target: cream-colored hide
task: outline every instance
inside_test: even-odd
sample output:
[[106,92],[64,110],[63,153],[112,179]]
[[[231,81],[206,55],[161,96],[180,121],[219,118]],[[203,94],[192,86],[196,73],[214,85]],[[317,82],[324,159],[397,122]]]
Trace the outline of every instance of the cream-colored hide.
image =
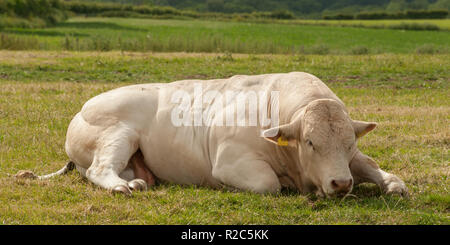
[[[144,188],[145,182],[135,176],[128,163],[133,154],[140,149],[145,165],[157,179],[175,183],[218,187],[225,186],[262,193],[271,193],[279,191],[281,187],[293,187],[305,193],[314,192],[322,196],[331,196],[337,193],[349,193],[354,185],[363,182],[374,182],[389,193],[405,194],[407,190],[404,183],[396,176],[382,171],[375,162],[357,149],[356,139],[375,128],[375,124],[351,120],[341,100],[318,78],[310,74],[298,72],[283,74],[270,74],[251,76],[234,76],[228,79],[206,80],[186,80],[165,84],[145,84],[122,87],[101,94],[89,100],[71,122],[68,128],[65,151],[80,173],[94,183],[106,189],[126,193]],[[248,126],[228,126],[206,125],[194,126],[174,125],[172,111],[181,104],[172,102],[174,93],[181,90],[191,95],[195,93],[193,84],[201,85],[203,96],[209,91],[217,91],[223,93],[228,90],[244,92],[249,91],[279,91],[279,126],[274,127]],[[223,113],[229,104],[225,103],[216,113]]]

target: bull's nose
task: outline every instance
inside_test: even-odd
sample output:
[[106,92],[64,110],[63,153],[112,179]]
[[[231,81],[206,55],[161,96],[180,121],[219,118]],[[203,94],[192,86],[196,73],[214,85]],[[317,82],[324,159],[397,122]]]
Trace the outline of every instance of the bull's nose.
[[349,192],[352,186],[352,179],[348,179],[344,180],[340,179],[342,180],[333,180],[331,181],[331,185],[334,191],[338,192]]

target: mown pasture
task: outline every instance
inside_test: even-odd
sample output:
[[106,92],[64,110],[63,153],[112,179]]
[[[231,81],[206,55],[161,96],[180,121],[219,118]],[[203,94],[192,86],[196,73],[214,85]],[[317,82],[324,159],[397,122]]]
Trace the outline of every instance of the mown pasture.
[[[37,29],[5,28],[0,36],[0,48],[14,50],[64,50],[85,51],[89,50],[106,51],[113,50],[136,51],[174,52],[224,52],[257,54],[261,53],[294,54],[370,54],[393,53],[449,53],[450,34],[449,30],[433,31],[421,31],[365,28],[364,26],[381,25],[386,21],[345,22],[362,26],[358,27],[337,27],[333,25],[344,22],[331,21],[306,21],[299,24],[294,21],[270,23],[233,22],[205,20],[168,20],[117,18],[89,18],[77,17],[49,28]],[[449,20],[432,20],[443,28],[448,27]],[[406,20],[395,20],[388,23],[401,24]],[[407,23],[422,23],[414,20]]]

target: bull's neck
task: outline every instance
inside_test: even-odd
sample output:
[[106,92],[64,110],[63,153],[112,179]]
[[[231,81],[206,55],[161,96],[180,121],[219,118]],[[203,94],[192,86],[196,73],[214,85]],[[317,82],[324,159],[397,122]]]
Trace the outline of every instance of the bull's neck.
[[285,147],[275,145],[274,148],[275,154],[272,155],[276,156],[271,161],[273,168],[280,180],[284,180],[281,184],[287,187],[294,187],[302,192],[303,188],[303,184],[302,172],[300,168],[301,165],[298,161],[298,151],[296,148],[287,146]]
[[[271,162],[273,168],[277,175],[280,179],[284,178],[290,184],[287,186],[293,186],[300,191],[303,191],[304,187],[304,179],[303,175],[304,171],[301,169],[301,165],[299,161],[299,150],[297,147],[285,146],[279,146],[274,144],[270,144],[271,150],[273,152]],[[281,125],[289,123],[295,118],[299,117],[304,112],[303,108],[295,108],[291,107],[290,110],[280,110],[279,120],[280,120],[279,124]]]

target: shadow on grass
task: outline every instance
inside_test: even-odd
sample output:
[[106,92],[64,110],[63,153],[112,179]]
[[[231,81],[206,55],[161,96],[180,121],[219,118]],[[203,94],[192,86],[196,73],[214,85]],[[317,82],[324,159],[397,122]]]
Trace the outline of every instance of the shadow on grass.
[[65,37],[63,36],[69,35],[75,37],[85,37],[89,36],[88,34],[76,33],[72,33],[56,31],[44,30],[36,30],[16,29],[12,29],[10,30],[3,30],[2,32],[10,34],[23,35],[31,35],[55,37],[60,36]]
[[278,195],[285,197],[290,197],[301,196],[306,197],[311,206],[311,210],[318,211],[325,209],[334,209],[337,207],[364,208],[372,210],[393,210],[408,207],[408,199],[397,195],[386,195],[378,186],[371,184],[363,184],[355,187],[354,188],[351,194],[345,197],[339,197],[323,198],[313,194],[304,195],[295,190],[289,189],[283,189]]
[[[224,194],[231,194],[223,196],[224,201],[227,202],[239,203],[239,199],[243,194],[254,195],[267,195],[274,198],[281,197],[304,198],[305,200],[304,207],[310,207],[312,211],[333,210],[339,208],[353,208],[360,209],[386,211],[390,212],[394,210],[409,208],[410,202],[402,197],[395,195],[386,195],[378,186],[371,184],[364,184],[354,187],[351,195],[345,198],[341,197],[323,198],[317,196],[313,194],[309,194],[305,195],[294,189],[283,188],[279,193],[273,194],[258,194],[250,192],[241,191],[231,188],[218,188],[218,189],[201,186],[191,185],[181,185],[158,181],[156,185],[147,190],[150,192],[163,190],[169,193],[183,191],[181,192],[192,190],[202,190],[207,192],[207,194],[212,191]],[[76,179],[84,184],[88,185],[95,189],[107,192],[107,191],[91,183],[85,178],[78,176]],[[236,196],[232,194],[238,194]]]
[[84,29],[104,29],[117,30],[134,31],[138,31],[147,32],[147,30],[139,28],[134,27],[122,26],[115,23],[97,22],[63,22],[55,25],[56,28],[63,28]]
[[[364,185],[359,185],[353,188],[351,194],[359,198],[377,197],[383,195],[383,193],[379,187],[375,185],[367,184],[362,184]],[[279,194],[279,195],[286,196],[297,196],[302,195],[307,196],[309,199],[314,200],[319,199],[321,198],[313,194],[309,194],[305,195],[300,193],[298,190],[286,188],[283,188]],[[343,197],[334,197],[330,199],[335,199],[339,200]]]
[[398,198],[402,197],[395,195],[387,195],[377,186],[373,184],[365,184],[359,185],[354,188],[349,196],[345,198],[342,196],[327,198],[320,197],[314,194],[303,194],[299,191],[295,189],[289,188],[282,188],[280,192],[275,194],[259,194],[247,191],[243,191],[229,187],[221,188],[211,188],[202,186],[190,185],[180,185],[167,182],[162,182],[158,181],[154,187],[155,188],[174,188],[179,190],[186,189],[194,189],[212,191],[217,191],[223,193],[245,193],[257,195],[269,195],[287,197],[305,197],[311,201],[317,201],[319,200],[335,202],[343,202],[347,200],[356,200],[367,201],[384,197],[385,199]]
[[360,198],[367,197],[375,197],[380,196],[384,194],[380,187],[376,185],[372,184],[360,184],[362,185],[355,186],[351,194],[352,194]]

